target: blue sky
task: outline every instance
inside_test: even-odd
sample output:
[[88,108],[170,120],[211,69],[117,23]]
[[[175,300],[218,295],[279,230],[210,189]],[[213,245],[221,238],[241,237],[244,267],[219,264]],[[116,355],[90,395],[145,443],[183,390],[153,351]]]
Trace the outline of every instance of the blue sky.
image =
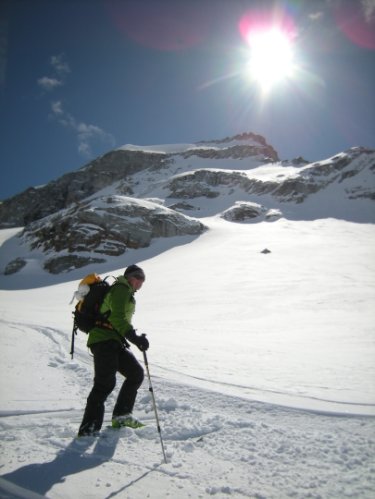
[[[2,0],[0,10],[0,163],[2,173],[0,199],[5,199],[29,187],[46,183],[85,164],[99,155],[127,143],[142,145],[192,142],[222,138],[247,131],[262,134],[284,159],[302,156],[311,161],[322,159],[355,145],[375,146],[375,0],[349,1],[332,0],[267,2],[235,0]],[[254,19],[260,11],[278,22],[287,20],[293,31],[293,47],[296,70],[293,76],[278,83],[265,95],[257,82],[248,74],[249,44],[240,28],[241,21]]]

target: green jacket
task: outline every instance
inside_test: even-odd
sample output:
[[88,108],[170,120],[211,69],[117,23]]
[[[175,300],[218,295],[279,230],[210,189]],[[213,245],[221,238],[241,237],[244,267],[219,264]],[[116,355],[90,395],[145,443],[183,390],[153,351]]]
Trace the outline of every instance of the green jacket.
[[93,328],[89,333],[88,338],[87,347],[95,343],[112,339],[121,342],[121,338],[125,338],[128,332],[134,328],[131,323],[135,308],[134,291],[124,276],[120,276],[106,295],[99,312],[104,313],[110,311],[108,322],[113,326],[114,330],[97,327]]

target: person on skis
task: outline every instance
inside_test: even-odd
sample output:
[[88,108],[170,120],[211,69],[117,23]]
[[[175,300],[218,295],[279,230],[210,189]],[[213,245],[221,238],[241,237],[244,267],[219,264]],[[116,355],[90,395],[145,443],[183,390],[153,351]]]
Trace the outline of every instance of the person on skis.
[[130,350],[128,341],[134,344],[142,351],[146,351],[149,347],[149,343],[145,335],[137,335],[131,323],[135,308],[134,294],[141,288],[145,280],[145,273],[138,265],[132,265],[126,268],[124,275],[119,277],[106,295],[100,309],[103,314],[110,312],[107,324],[94,327],[89,333],[87,344],[93,354],[94,366],[94,383],[88,398],[82,421],[77,436],[88,436],[97,434],[102,427],[105,409],[105,401],[115,387],[116,381],[116,373],[118,372],[125,378],[118,395],[112,414],[112,427],[117,428],[128,426],[135,428],[143,426],[132,414],[138,390],[144,380],[144,372],[142,367]]

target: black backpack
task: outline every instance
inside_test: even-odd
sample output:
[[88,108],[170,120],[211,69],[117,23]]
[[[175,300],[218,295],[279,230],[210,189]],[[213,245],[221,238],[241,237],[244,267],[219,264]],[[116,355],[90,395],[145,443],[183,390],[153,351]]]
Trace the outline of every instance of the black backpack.
[[75,293],[73,299],[75,298],[79,300],[75,307],[73,314],[74,321],[73,326],[71,346],[71,351],[70,353],[73,359],[74,349],[74,337],[77,333],[77,330],[87,333],[97,325],[111,328],[108,319],[110,311],[104,314],[100,314],[100,308],[111,286],[107,281],[108,276],[103,280],[96,274],[88,274],[80,283],[78,289]]

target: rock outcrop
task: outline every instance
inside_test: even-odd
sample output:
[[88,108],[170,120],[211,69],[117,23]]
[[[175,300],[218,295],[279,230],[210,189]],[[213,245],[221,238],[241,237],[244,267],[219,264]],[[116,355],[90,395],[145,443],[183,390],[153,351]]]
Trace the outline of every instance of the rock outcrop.
[[[23,245],[45,256],[38,258],[49,273],[61,273],[90,264],[105,262],[107,257],[117,257],[128,250],[148,247],[154,239],[186,235],[197,236],[207,229],[199,218],[216,215],[235,223],[250,223],[276,220],[282,216],[300,218],[298,214],[302,207],[308,205],[315,216],[338,216],[330,211],[330,200],[339,198],[345,201],[347,214],[354,207],[366,204],[366,212],[356,211],[357,220],[364,222],[372,221],[375,212],[368,209],[369,203],[375,200],[375,150],[356,147],[323,161],[310,163],[300,157],[293,160],[280,162],[275,150],[259,135],[248,133],[219,140],[182,145],[141,147],[126,146],[98,158],[79,170],[69,173],[42,187],[28,189],[0,204],[0,228],[25,227],[20,237]],[[1,270],[8,275],[21,271],[27,264],[21,251]],[[324,203],[312,201],[328,191]]]

